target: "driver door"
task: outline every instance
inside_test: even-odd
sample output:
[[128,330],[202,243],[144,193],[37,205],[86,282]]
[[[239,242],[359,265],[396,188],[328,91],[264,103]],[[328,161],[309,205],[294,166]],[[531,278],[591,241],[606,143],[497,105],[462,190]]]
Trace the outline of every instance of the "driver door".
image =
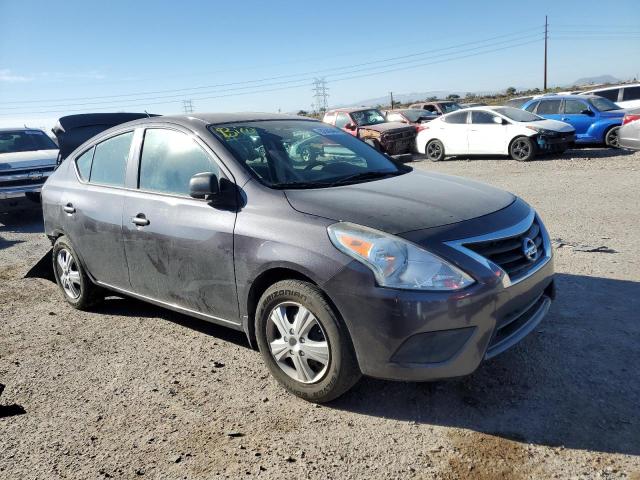
[[[468,150],[469,154],[492,154],[503,153],[505,149],[506,131],[506,126],[502,124],[502,118],[487,111],[473,110],[471,113],[471,122],[468,135]],[[496,123],[497,118],[501,123]]]

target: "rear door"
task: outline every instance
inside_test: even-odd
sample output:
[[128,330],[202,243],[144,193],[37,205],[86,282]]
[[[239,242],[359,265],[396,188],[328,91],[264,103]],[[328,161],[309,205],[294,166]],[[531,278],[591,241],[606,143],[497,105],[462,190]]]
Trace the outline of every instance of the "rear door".
[[443,117],[442,118],[442,129],[438,134],[439,139],[443,142],[446,154],[465,154],[469,153],[468,148],[468,137],[470,124],[467,124],[468,111],[463,111],[455,112]]
[[562,108],[563,112],[562,116],[560,118],[561,121],[571,124],[576,130],[576,135],[585,136],[594,121],[595,115],[590,108],[589,104],[585,101],[574,99],[566,99]]
[[122,215],[124,200],[127,163],[132,153],[134,131],[117,132],[79,155],[70,166],[76,170],[81,183],[70,183],[60,197],[65,222],[64,227],[71,241],[91,275],[99,281],[118,288],[129,289],[129,282],[122,233]]
[[561,120],[561,105],[562,101],[559,99],[541,99],[536,109],[536,113],[541,116],[545,118],[557,120]]
[[[506,126],[502,124],[501,117],[489,112],[477,110],[479,111],[471,111],[471,122],[468,135],[468,150],[470,154],[494,154],[503,153],[506,149]],[[496,118],[500,120],[500,124],[495,122]]]
[[191,198],[189,194],[189,179],[197,173],[213,172],[220,178],[232,180],[231,175],[223,169],[211,151],[189,131],[173,126],[152,127],[144,130],[140,151],[136,156],[138,162],[137,188],[129,191],[124,203],[123,224],[123,235],[132,289],[134,293],[219,320],[237,324],[238,313],[233,254],[233,233],[236,216],[236,208],[214,206],[210,201]]

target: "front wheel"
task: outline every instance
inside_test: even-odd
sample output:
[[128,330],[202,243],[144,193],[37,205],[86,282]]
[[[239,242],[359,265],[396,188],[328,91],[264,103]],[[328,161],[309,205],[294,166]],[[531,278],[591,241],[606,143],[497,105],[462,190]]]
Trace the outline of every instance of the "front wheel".
[[435,139],[428,142],[425,148],[425,152],[428,159],[432,161],[442,161],[445,157],[445,153],[444,146],[440,140]]
[[258,346],[264,361],[272,374],[281,385],[294,394],[306,400],[319,403],[331,401],[346,392],[357,382],[361,375],[347,330],[337,317],[321,290],[309,283],[296,280],[279,281],[267,289],[260,299],[257,308],[255,329]]
[[510,155],[514,160],[519,161],[528,161],[532,160],[535,156],[535,145],[529,137],[519,137],[514,139],[510,146],[509,151]]
[[612,148],[619,148],[619,131],[620,127],[613,127],[608,130],[605,135],[605,144]]

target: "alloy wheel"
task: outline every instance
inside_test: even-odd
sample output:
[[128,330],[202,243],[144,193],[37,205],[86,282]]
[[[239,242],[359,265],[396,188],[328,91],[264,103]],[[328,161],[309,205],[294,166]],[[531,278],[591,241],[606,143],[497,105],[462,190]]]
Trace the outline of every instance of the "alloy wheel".
[[519,159],[523,159],[528,157],[530,153],[530,145],[526,142],[522,140],[516,140],[513,145],[512,150],[513,154]]
[[329,345],[326,334],[318,320],[310,311],[300,304],[295,302],[285,302],[278,305],[271,310],[267,324],[266,331],[267,340],[271,354],[277,365],[283,372],[296,381],[309,384],[321,380],[327,371],[331,357]]
[[81,278],[77,263],[70,251],[65,248],[58,251],[56,261],[58,272],[58,277],[61,285],[66,295],[74,301],[80,297],[82,290]]
[[431,159],[436,159],[440,157],[441,153],[441,148],[440,144],[436,142],[431,142],[427,147],[427,156]]
[[608,131],[607,134],[605,141],[607,145],[616,148],[619,146],[619,127],[615,127]]

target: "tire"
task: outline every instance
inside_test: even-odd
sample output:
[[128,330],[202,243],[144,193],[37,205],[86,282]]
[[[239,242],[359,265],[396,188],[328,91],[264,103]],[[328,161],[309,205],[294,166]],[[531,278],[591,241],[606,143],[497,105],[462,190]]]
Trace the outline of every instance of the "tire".
[[511,142],[509,148],[509,153],[512,159],[519,161],[531,161],[535,157],[536,151],[535,146],[531,139],[525,136],[517,137]]
[[445,153],[444,146],[440,140],[434,139],[426,143],[425,149],[425,153],[428,159],[432,161],[442,161],[445,157]]
[[605,141],[605,145],[611,148],[619,148],[619,134],[620,126],[615,126],[608,129],[605,133],[604,137]]
[[284,280],[276,283],[267,289],[261,297],[258,303],[255,321],[255,329],[258,347],[269,370],[279,383],[292,393],[308,401],[319,403],[331,401],[349,390],[360,379],[361,375],[348,332],[328,302],[322,291],[314,285],[300,280]]
[[57,239],[54,245],[52,255],[53,269],[56,281],[62,292],[64,298],[72,307],[84,311],[104,298],[102,289],[92,283],[73,248],[66,238],[63,236]]

